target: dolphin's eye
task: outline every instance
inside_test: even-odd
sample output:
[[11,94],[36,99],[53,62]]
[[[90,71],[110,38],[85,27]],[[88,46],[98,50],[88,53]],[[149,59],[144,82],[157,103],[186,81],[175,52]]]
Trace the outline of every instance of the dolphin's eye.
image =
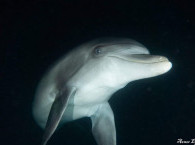
[[98,46],[96,49],[95,47],[94,53],[97,55],[101,54],[101,50]]

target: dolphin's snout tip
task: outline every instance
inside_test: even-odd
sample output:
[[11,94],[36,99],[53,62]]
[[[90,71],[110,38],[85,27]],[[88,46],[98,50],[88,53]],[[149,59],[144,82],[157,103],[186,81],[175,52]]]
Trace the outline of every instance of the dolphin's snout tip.
[[172,63],[170,61],[169,62],[167,58],[166,64],[164,66],[164,71],[167,72],[172,68]]
[[172,67],[172,64],[169,60],[169,69],[173,68]]
[[164,66],[163,64],[163,68],[165,72],[169,71],[172,67],[172,63],[168,60],[168,58],[163,56],[159,56],[158,60],[159,58],[159,62],[163,62]]

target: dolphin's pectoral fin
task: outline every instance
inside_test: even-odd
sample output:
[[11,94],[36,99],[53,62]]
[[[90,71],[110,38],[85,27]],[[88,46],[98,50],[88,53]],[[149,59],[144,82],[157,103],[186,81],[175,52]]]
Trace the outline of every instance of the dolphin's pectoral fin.
[[107,103],[103,104],[102,104],[96,112],[91,116],[92,124],[92,132],[95,139],[98,144],[99,145],[116,145],[116,132],[115,127],[114,116],[111,108],[109,104]]
[[76,88],[73,88],[69,89],[67,88],[65,89],[60,93],[59,94],[56,98],[52,105],[48,118],[45,129],[42,141],[42,145],[46,145],[47,142],[50,138],[56,129],[66,108],[67,107],[67,103],[70,97],[73,96],[74,96],[75,92],[76,92]]

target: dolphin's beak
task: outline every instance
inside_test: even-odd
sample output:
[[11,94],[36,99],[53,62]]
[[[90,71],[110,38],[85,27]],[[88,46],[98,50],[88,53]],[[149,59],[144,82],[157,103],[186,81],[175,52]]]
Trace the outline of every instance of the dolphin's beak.
[[133,54],[129,57],[126,57],[128,61],[132,61],[138,63],[148,63],[146,64],[153,63],[166,62],[170,61],[166,58],[167,57],[154,55],[144,54]]
[[116,56],[112,56],[110,57],[115,57],[121,59],[131,62],[140,63],[150,64],[153,63],[168,62],[170,61],[166,58],[167,57],[155,55],[145,54],[132,54],[130,55],[124,55]]
[[[130,54],[130,55],[110,56],[113,57],[126,61],[139,64],[144,64],[156,66],[156,70],[157,71],[158,69],[160,73],[164,73],[168,71],[172,68],[172,64],[166,57],[162,56],[155,55],[145,54]],[[159,67],[161,68],[157,69],[158,68],[157,66],[161,66]]]

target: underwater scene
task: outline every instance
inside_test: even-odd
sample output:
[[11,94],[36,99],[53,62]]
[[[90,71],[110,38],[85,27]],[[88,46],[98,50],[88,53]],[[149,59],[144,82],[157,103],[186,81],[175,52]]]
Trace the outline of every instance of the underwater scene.
[[195,13],[193,1],[187,0],[169,0],[157,1],[153,0],[89,1],[76,0],[72,1],[65,0],[47,1],[42,0],[26,1],[2,0],[1,5],[1,21],[0,25],[1,43],[1,64],[0,75],[1,115],[0,119],[1,145],[181,145],[195,145],[195,116],[194,112],[195,108],[195,47],[194,43],[195,37]]

